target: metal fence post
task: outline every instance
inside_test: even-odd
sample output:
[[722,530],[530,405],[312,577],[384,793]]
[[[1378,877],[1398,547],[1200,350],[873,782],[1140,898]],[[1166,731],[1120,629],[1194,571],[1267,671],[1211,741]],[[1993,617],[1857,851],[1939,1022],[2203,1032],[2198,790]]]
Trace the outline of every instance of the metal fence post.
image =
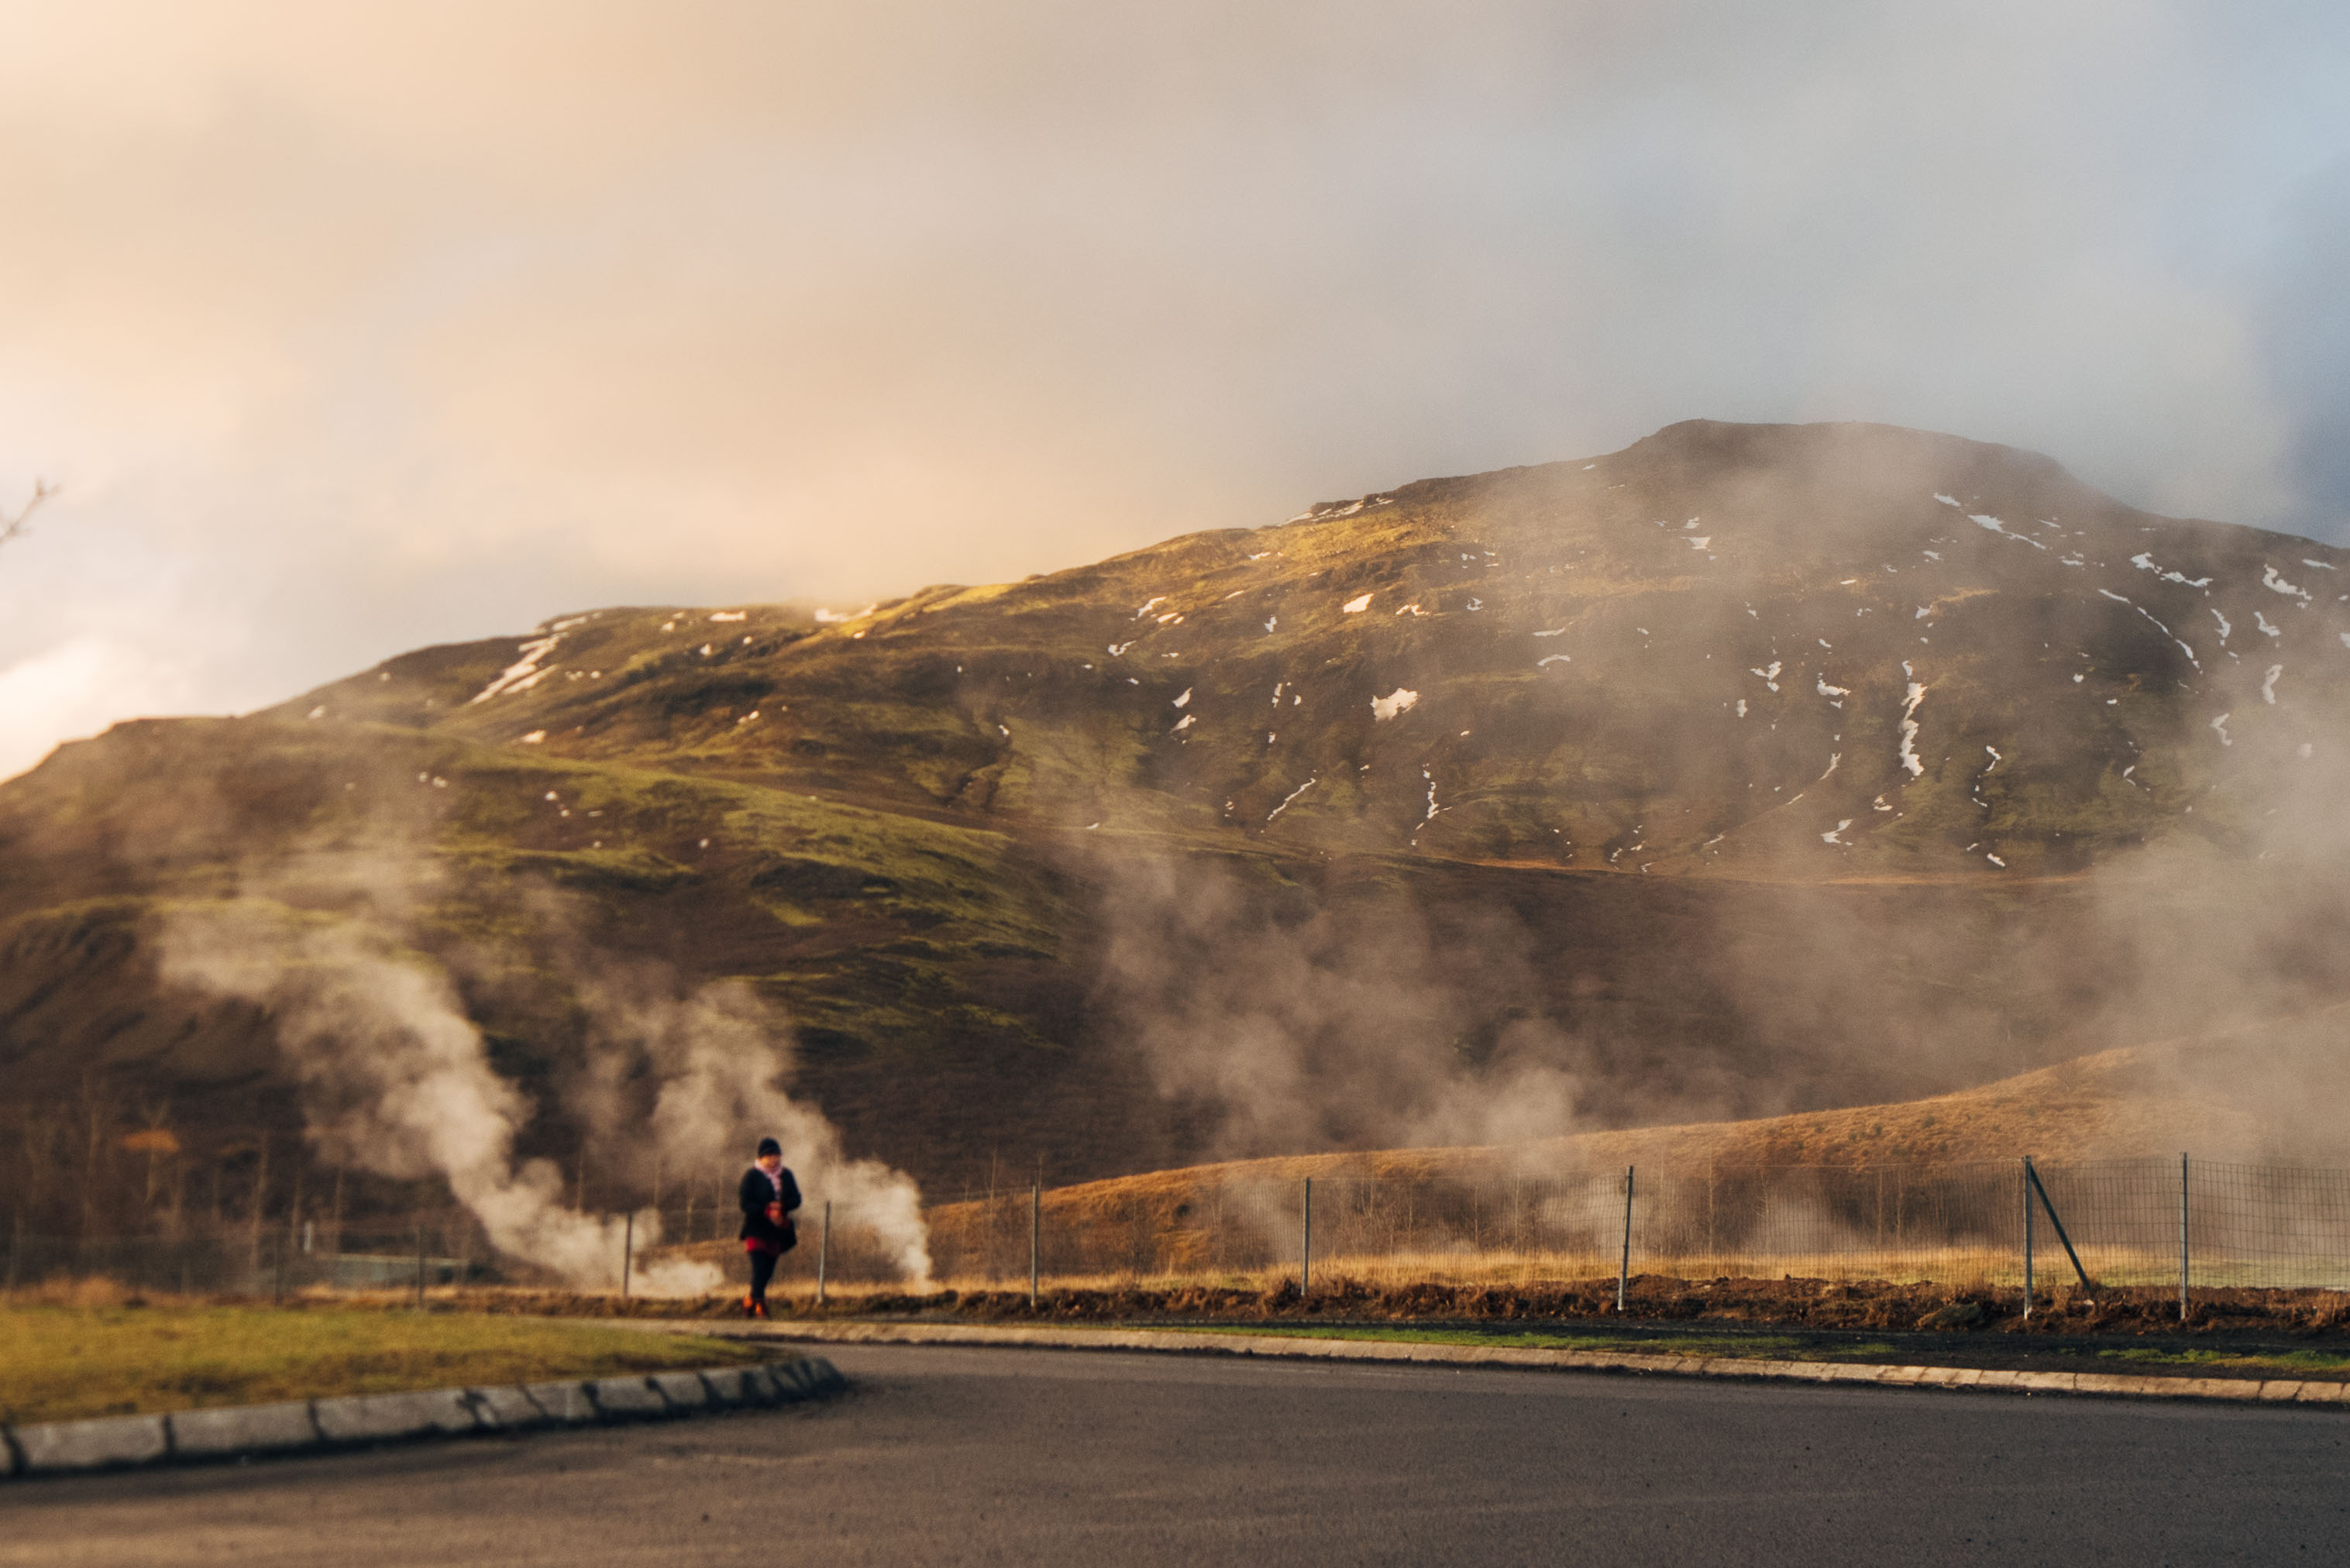
[[2030,1159],[2029,1156],[2023,1158],[2021,1186],[2023,1227],[2022,1237],[2023,1288],[2022,1320],[2028,1323],[2031,1317],[2033,1283],[2033,1214]]
[[420,1223],[416,1228],[416,1304],[420,1309],[424,1305],[426,1286],[425,1280],[425,1257],[424,1227]]
[[2190,1272],[2189,1210],[2189,1156],[2182,1151],[2180,1164],[2181,1178],[2179,1194],[2179,1282],[2178,1304],[2179,1321],[2183,1324],[2188,1321],[2189,1310],[2189,1300]]
[[816,1293],[817,1303],[821,1304],[827,1300],[827,1272],[828,1259],[828,1244],[832,1203],[827,1199],[824,1206],[822,1227],[820,1231]]
[[1616,1312],[1619,1316],[1626,1311],[1628,1280],[1628,1266],[1631,1239],[1636,1167],[1627,1164],[1626,1179],[1625,1210]]
[[1033,1311],[1037,1305],[1040,1267],[1041,1234],[1041,1183],[1032,1184],[1031,1244],[1031,1259],[1029,1303]]
[[2048,1213],[2053,1229],[2074,1271],[2083,1291],[2094,1291],[2095,1285],[2088,1274],[2054,1205],[2030,1158],[2025,1157],[2025,1174],[2030,1193],[2036,1193],[2042,1209]]
[[1303,1243],[1301,1267],[1301,1303],[1310,1288],[1310,1277],[1312,1249],[1312,1179],[1308,1177],[1304,1179],[1303,1230]]
[[633,1246],[633,1211],[629,1211],[624,1218],[623,1265],[620,1279],[620,1294],[625,1302],[629,1297]]

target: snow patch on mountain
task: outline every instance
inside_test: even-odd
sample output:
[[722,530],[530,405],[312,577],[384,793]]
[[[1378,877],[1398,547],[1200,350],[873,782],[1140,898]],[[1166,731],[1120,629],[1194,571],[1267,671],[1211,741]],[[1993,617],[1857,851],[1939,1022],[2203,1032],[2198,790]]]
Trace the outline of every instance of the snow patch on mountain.
[[470,700],[469,705],[484,702],[506,692],[524,691],[537,683],[553,668],[541,668],[541,661],[560,644],[563,634],[556,633],[545,638],[524,642],[518,646],[516,662],[507,667],[481,691]]

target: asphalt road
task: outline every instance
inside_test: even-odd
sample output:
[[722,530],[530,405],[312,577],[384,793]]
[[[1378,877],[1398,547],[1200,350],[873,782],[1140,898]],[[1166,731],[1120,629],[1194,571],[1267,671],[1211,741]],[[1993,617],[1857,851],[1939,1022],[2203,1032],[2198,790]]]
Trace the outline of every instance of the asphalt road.
[[2350,1562],[2350,1412],[1726,1384],[1694,1380],[1001,1349],[840,1346],[827,1350],[857,1387],[821,1406],[665,1425],[430,1446],[273,1463],[0,1486],[0,1564],[613,1564],[1610,1563],[1738,1564]]

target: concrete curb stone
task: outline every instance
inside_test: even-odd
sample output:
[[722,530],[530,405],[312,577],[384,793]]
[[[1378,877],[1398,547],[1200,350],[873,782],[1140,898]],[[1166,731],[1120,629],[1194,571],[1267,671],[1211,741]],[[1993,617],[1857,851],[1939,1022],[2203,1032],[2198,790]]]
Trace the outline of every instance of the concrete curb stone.
[[521,1390],[543,1413],[549,1421],[557,1425],[593,1425],[603,1419],[583,1382],[527,1384]]
[[482,1429],[483,1424],[463,1389],[449,1388],[411,1393],[345,1397],[319,1399],[313,1403],[320,1434],[329,1443],[365,1443],[400,1440],[436,1435],[456,1435]]
[[598,1425],[795,1404],[843,1389],[847,1382],[827,1360],[798,1356],[790,1362],[593,1381],[419,1391],[22,1426],[0,1428],[0,1477],[68,1474],[179,1461],[224,1460],[313,1452],[383,1443],[564,1426]]
[[608,1419],[640,1419],[666,1416],[671,1407],[647,1377],[629,1378],[610,1378],[593,1381],[584,1386],[599,1412]]
[[252,1407],[178,1411],[165,1417],[173,1458],[222,1458],[274,1453],[317,1446],[323,1438],[307,1400]]
[[170,1454],[170,1438],[164,1417],[158,1416],[126,1416],[11,1428],[13,1441],[22,1457],[24,1472],[36,1474],[106,1469],[155,1462]]
[[759,1369],[773,1387],[775,1399],[780,1403],[803,1401],[838,1391],[847,1387],[846,1381],[831,1363],[819,1357],[807,1357],[795,1362],[770,1364]]
[[2134,1385],[2140,1381],[2126,1375],[2097,1373],[2080,1373],[2074,1375],[2074,1392],[2087,1394],[2126,1395],[2137,1392]]
[[776,1397],[773,1384],[764,1376],[762,1367],[712,1369],[701,1375],[715,1405],[729,1407],[764,1406],[776,1403]]
[[550,1425],[550,1417],[522,1386],[489,1386],[467,1388],[464,1393],[485,1425],[502,1432],[518,1432]]
[[697,1373],[688,1372],[652,1374],[646,1380],[673,1411],[692,1411],[712,1407],[713,1398],[712,1391]]

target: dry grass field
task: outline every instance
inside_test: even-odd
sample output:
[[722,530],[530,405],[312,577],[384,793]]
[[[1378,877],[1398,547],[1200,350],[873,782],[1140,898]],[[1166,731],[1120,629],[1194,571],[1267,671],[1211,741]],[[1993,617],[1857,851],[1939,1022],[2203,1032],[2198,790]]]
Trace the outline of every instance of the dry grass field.
[[[1614,1219],[1600,1213],[1629,1166],[1644,1184],[1712,1180],[1712,1173],[1745,1172],[1800,1190],[1804,1174],[1890,1173],[1908,1168],[2012,1164],[2028,1153],[2048,1166],[2127,1157],[2241,1154],[2269,1147],[2261,1111],[2227,1095],[2228,1064],[2266,1046],[2273,1023],[2189,1040],[2112,1049],[1962,1091],[1911,1101],[1735,1120],[1594,1132],[1512,1147],[1433,1147],[1227,1161],[1050,1189],[1040,1196],[1044,1272],[1074,1283],[1121,1279],[1254,1279],[1267,1264],[1295,1268],[1301,1249],[1302,1183],[1316,1183],[1317,1266],[1365,1278],[1490,1282],[1615,1272]],[[1944,1280],[2021,1276],[2012,1250],[1970,1250],[1853,1233],[1848,1225],[1814,1249],[1779,1240],[1763,1257],[1675,1243],[1676,1273]],[[926,1212],[941,1277],[955,1286],[999,1286],[1028,1271],[1030,1195],[1023,1190],[933,1207]],[[1562,1192],[1593,1210],[1577,1218],[1596,1240],[1585,1250],[1523,1250],[1524,1215],[1511,1209],[1545,1192],[1554,1249]],[[2175,1250],[2106,1248],[2088,1265],[2102,1280],[2152,1282],[2176,1277]],[[1408,1209],[1415,1188],[1450,1203],[1443,1249],[1415,1245]],[[2338,1007],[2288,1023],[2304,1031],[2336,1027],[2345,1012]]]

